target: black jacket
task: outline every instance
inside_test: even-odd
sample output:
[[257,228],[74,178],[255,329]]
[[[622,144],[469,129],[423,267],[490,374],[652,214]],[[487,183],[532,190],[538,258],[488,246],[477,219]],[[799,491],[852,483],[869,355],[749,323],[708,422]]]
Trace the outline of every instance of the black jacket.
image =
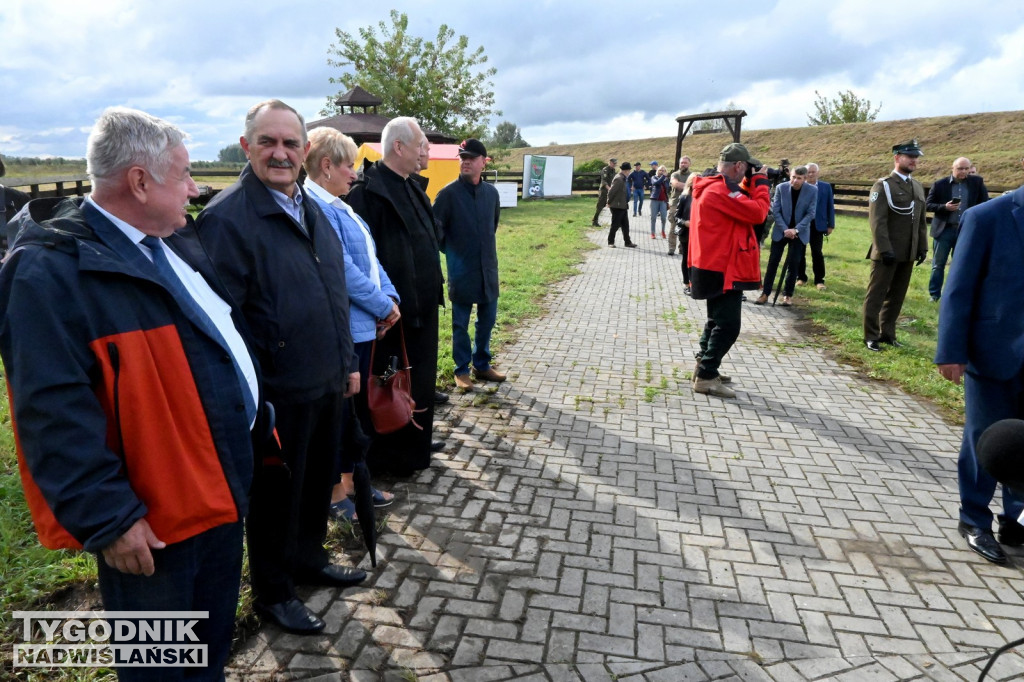
[[196,229],[224,284],[242,311],[250,328],[270,401],[280,405],[312,401],[328,393],[345,391],[348,373],[357,370],[349,324],[349,305],[341,242],[314,200],[303,194],[306,233],[280,206],[247,164],[236,183],[216,196],[199,216]]
[[[936,181],[931,187],[926,200],[927,210],[934,213],[929,233],[932,238],[936,238],[941,235],[948,223],[950,212],[943,207],[952,197],[952,178],[948,176]],[[967,190],[968,204],[967,208],[975,206],[988,200],[988,190],[981,176],[967,176],[964,181]]]
[[366,221],[376,245],[378,258],[401,298],[400,308],[404,324],[417,327],[436,317],[436,307],[443,304],[443,277],[440,265],[439,248],[430,201],[416,181],[406,181],[429,217],[431,224],[428,231],[419,225],[408,225],[380,174],[391,172],[380,160],[364,169],[363,179],[355,183],[344,200]]

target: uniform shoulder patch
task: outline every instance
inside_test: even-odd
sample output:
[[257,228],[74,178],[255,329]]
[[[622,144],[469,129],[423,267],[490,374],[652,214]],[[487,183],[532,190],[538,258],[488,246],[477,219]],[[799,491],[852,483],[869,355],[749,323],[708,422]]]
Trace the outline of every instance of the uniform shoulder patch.
[[878,198],[879,194],[877,191],[873,191],[870,195],[869,201],[871,202],[875,202]]

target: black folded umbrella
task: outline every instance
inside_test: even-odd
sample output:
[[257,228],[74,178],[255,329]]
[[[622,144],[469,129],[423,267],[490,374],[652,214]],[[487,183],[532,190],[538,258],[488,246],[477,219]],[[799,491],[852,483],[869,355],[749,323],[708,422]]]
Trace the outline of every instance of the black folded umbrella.
[[369,552],[372,566],[376,568],[377,562],[375,553],[376,547],[376,522],[372,488],[369,471],[366,465],[365,458],[370,445],[370,439],[363,431],[356,413],[354,398],[349,398],[346,408],[346,415],[344,445],[351,459],[355,461],[353,472],[353,481],[355,497],[355,506],[359,524],[363,534],[364,544]]

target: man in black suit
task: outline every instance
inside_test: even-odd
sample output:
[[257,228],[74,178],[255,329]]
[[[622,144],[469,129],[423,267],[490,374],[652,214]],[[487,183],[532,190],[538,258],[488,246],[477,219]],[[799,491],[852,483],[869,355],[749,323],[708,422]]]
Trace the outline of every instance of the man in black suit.
[[988,191],[981,176],[970,175],[971,163],[967,158],[961,157],[954,160],[951,175],[936,181],[931,188],[926,200],[927,210],[934,213],[929,236],[933,238],[933,249],[932,268],[928,287],[932,302],[939,301],[943,284],[945,266],[956,245],[961,217],[966,209],[988,200]]

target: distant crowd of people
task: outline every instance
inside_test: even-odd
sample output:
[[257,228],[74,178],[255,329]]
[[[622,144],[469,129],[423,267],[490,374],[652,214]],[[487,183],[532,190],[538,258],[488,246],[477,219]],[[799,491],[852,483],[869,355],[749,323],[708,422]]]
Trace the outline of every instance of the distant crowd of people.
[[[1024,187],[992,200],[977,167],[965,156],[954,159],[950,174],[937,180],[926,194],[923,185],[912,176],[924,151],[915,139],[892,146],[893,170],[873,184],[867,201],[871,240],[866,257],[870,264],[862,311],[864,347],[873,353],[901,347],[896,328],[914,268],[927,260],[929,235],[932,240],[932,260],[928,286],[929,297],[940,306],[935,362],[942,377],[965,387],[966,419],[958,464],[960,511],[958,530],[972,550],[997,565],[1008,562],[1003,546],[1024,547],[1024,492],[1003,486],[997,532],[993,534],[991,505],[998,482],[978,464],[978,442],[987,428],[1003,419],[1024,419],[1024,318],[1018,310],[1024,290]],[[670,180],[673,190],[680,187],[674,218],[681,241],[685,293],[706,301],[707,319],[700,338],[693,378],[694,392],[733,399],[732,378],[720,372],[721,363],[740,333],[743,292],[761,289],[755,304],[764,305],[777,286],[782,288],[782,306],[792,305],[793,287],[809,283],[804,250],[810,245],[813,281],[818,290],[826,290],[823,239],[835,230],[834,189],[819,178],[820,166],[811,162],[792,169],[787,180],[775,183],[769,177],[780,174],[752,157],[744,145],[735,142],[722,149],[717,167],[694,177],[685,156]],[[630,246],[623,203],[611,203],[620,178],[626,179],[630,164],[623,164],[619,175],[605,182],[617,160],[611,158],[601,183],[610,185],[608,204],[613,206],[613,222],[608,241],[611,247],[618,228]],[[760,243],[767,232],[772,239],[764,276],[760,270]],[[955,250],[947,283],[944,270]],[[774,280],[780,266],[785,274]]]

